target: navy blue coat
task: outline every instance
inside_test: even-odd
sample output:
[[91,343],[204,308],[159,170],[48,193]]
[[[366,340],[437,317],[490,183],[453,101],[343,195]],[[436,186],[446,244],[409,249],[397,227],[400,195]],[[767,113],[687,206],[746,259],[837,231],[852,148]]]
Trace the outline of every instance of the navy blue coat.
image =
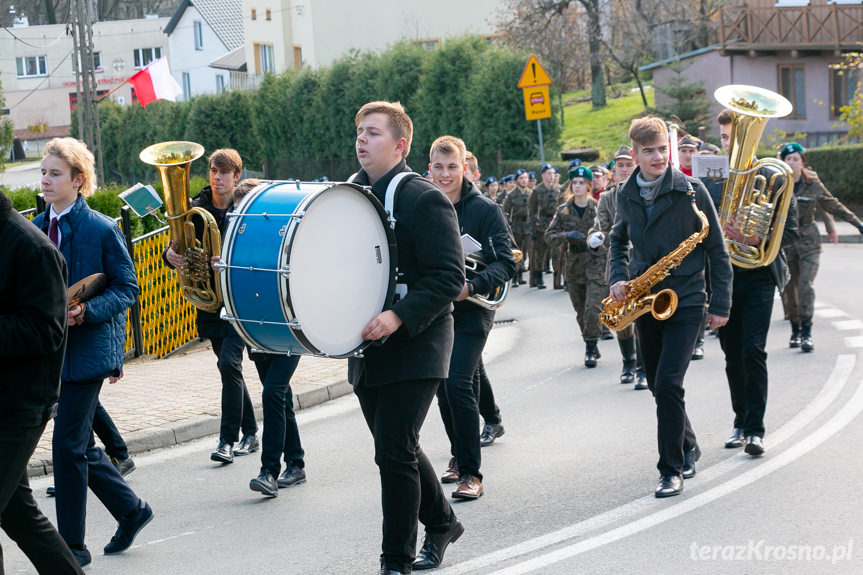
[[[58,221],[61,234],[60,250],[68,265],[68,286],[94,273],[106,273],[106,286],[103,292],[87,301],[83,325],[70,326],[62,377],[63,382],[79,382],[119,375],[122,368],[125,348],[126,311],[134,302],[139,292],[135,271],[119,226],[110,218],[90,208],[80,193],[71,211]],[[33,223],[47,233],[50,222],[47,211],[35,217]]]

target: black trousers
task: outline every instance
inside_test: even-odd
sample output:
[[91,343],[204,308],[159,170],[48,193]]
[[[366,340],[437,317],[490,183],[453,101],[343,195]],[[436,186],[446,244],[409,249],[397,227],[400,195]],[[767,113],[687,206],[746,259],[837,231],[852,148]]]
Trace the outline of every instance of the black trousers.
[[290,382],[300,360],[298,355],[290,356],[282,354],[249,353],[254,362],[263,386],[262,397],[264,424],[261,443],[261,463],[277,478],[280,472],[280,458],[284,455],[284,461],[300,468],[304,467],[304,451],[302,447],[293,406],[292,392]]
[[441,380],[409,380],[376,387],[367,387],[363,377],[354,389],[375,444],[375,461],[380,471],[382,494],[383,528],[382,557],[387,568],[410,574],[415,555],[419,521],[423,523],[427,532],[443,532],[449,529],[456,520],[454,512],[445,497],[433,467],[419,445],[419,433]]
[[703,307],[678,309],[675,314],[665,321],[658,321],[648,314],[640,317],[636,322],[637,336],[641,344],[648,386],[655,398],[657,420],[659,460],[657,466],[661,475],[678,475],[682,473],[684,454],[695,446],[696,438],[685,410],[683,383],[701,323]]
[[220,373],[222,386],[221,401],[221,416],[220,439],[233,444],[239,440],[239,435],[241,428],[244,435],[257,433],[257,425],[251,399],[243,378],[242,365],[242,358],[246,345],[237,334],[224,337],[218,337],[210,338],[213,350],[218,359],[217,365]]
[[733,284],[732,305],[728,323],[719,330],[720,343],[726,358],[726,373],[735,417],[734,427],[743,429],[745,435],[756,435],[762,438],[765,430],[763,421],[766,408],[768,381],[766,344],[773,308],[775,285],[768,268],[763,267],[752,270],[735,269]]
[[486,372],[481,356],[479,362],[475,376],[479,386],[479,397],[478,406],[480,414],[486,424],[500,424],[502,420],[499,407],[496,403],[490,380]]
[[53,434],[52,449],[55,480],[55,503],[57,514],[58,531],[68,545],[84,545],[85,537],[87,491],[89,487],[111,514],[118,521],[137,507],[139,499],[112,464],[103,450],[95,445],[92,424],[98,397],[103,381],[98,379],[85,382],[63,382],[58,407]]
[[[27,475],[27,465],[45,428],[44,424],[32,427],[12,427],[0,426],[0,459],[3,463],[3,470],[0,474],[0,524],[11,540],[15,542],[42,575],[78,575],[83,573],[68,547],[50,521],[43,515],[33,498]],[[0,547],[0,575],[4,574],[2,546]]]
[[442,386],[438,387],[437,393],[439,409],[451,447],[451,455],[456,458],[460,476],[472,475],[482,481],[480,470],[481,461],[479,415],[478,402],[480,391],[476,374],[487,337],[483,332],[465,333],[460,331],[456,320],[454,343],[451,357],[449,375]]
[[102,405],[101,402],[97,402],[93,423],[93,431],[103,444],[105,453],[111,458],[116,458],[123,461],[129,457],[128,448],[120,433],[109,414]]

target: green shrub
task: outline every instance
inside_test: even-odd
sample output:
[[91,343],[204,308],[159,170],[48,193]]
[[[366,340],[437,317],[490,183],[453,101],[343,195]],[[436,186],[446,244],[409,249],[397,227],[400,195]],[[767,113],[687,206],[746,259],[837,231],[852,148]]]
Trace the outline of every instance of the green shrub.
[[863,204],[863,188],[860,184],[860,160],[863,155],[863,143],[854,145],[828,146],[806,150],[806,159],[811,168],[817,172],[819,177],[830,192],[844,203],[858,206]]

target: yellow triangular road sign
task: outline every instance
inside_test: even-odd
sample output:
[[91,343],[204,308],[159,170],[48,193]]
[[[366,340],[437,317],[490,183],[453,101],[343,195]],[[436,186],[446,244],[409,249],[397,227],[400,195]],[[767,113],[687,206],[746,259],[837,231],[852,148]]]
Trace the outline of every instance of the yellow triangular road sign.
[[521,89],[529,87],[548,85],[552,84],[551,78],[539,63],[535,55],[531,55],[526,65],[519,81],[517,87]]

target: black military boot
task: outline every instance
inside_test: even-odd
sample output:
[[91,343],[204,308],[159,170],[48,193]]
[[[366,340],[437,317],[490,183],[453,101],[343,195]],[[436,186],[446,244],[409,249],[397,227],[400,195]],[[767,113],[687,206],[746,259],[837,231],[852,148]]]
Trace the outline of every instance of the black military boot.
[[596,367],[597,361],[601,356],[600,352],[599,352],[596,340],[590,340],[585,342],[586,346],[584,361],[584,365],[589,368]]
[[538,271],[537,273],[536,271],[535,284],[538,290],[539,289],[546,289],[546,285],[544,283],[543,277],[543,273],[542,271]]
[[812,321],[805,321],[800,324],[801,328],[800,335],[800,347],[803,352],[810,352],[814,350],[814,342],[812,336]]
[[619,338],[618,342],[623,360],[623,368],[620,377],[620,384],[630,384],[635,381],[636,359],[635,336],[625,338]]
[[801,322],[796,322],[792,321],[791,324],[792,331],[789,343],[789,348],[799,348],[801,344]]
[[517,274],[513,276],[512,283],[512,287],[515,288],[519,287],[518,276]]
[[521,285],[525,284],[526,282],[523,277],[523,271],[519,271],[517,274],[518,283]]

